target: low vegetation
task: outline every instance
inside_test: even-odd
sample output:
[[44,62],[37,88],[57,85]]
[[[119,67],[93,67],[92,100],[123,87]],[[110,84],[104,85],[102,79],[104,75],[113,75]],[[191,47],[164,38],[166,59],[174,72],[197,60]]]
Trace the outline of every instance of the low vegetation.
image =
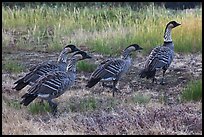
[[198,101],[202,100],[202,80],[198,80],[196,81],[190,81],[189,83],[183,91],[182,93],[182,97],[181,95],[183,101]]
[[138,94],[133,95],[132,100],[134,103],[145,104],[149,103],[149,102],[151,98],[151,96],[149,95],[145,95],[140,93]]
[[51,112],[51,109],[48,103],[46,102],[35,102],[31,103],[28,107],[28,111],[32,113],[30,114],[39,114],[42,113],[40,114],[47,112]]
[[91,72],[92,72],[96,69],[97,65],[95,64],[90,63],[86,61],[81,60],[83,61],[78,62],[77,65],[77,71]]
[[13,99],[11,99],[11,100],[7,98],[3,97],[2,98],[2,99],[5,103],[6,105],[12,108],[17,109],[21,109],[21,107],[18,101],[19,100]]
[[71,98],[70,101],[69,101],[67,106],[71,112],[82,112],[91,111],[95,110],[98,106],[97,101],[94,97],[86,97],[84,98],[75,100],[77,99],[75,98]]
[[79,45],[87,45],[93,51],[104,54],[118,54],[127,46],[133,43],[137,43],[143,47],[143,52],[147,53],[150,49],[163,42],[163,35],[166,24],[171,20],[175,20],[181,23],[182,25],[173,31],[172,35],[175,45],[176,52],[192,53],[193,52],[202,52],[202,8],[200,7],[190,10],[189,9],[183,10],[174,10],[166,9],[163,7],[158,7],[152,4],[137,10],[133,9],[129,6],[109,8],[109,6],[104,6],[103,8],[91,7],[80,7],[70,8],[66,6],[59,6],[51,7],[44,5],[33,8],[26,6],[22,8],[14,7],[15,8],[2,7],[2,13],[3,21],[2,19],[3,48],[13,47],[26,50],[41,50],[45,48],[48,51],[60,51],[65,44],[72,43]]
[[10,59],[7,59],[3,61],[2,70],[5,71],[9,72],[10,73],[19,73],[24,71],[25,69],[25,68],[19,61]]

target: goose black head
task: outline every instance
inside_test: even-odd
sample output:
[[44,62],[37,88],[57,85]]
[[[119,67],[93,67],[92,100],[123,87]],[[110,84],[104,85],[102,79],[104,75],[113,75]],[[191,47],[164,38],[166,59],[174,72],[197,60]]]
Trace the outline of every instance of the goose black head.
[[130,45],[124,50],[129,49],[130,49],[134,51],[139,50],[140,50],[144,49],[137,44],[133,44],[131,45]]
[[72,53],[77,51],[81,51],[74,45],[71,44],[66,46],[65,45],[64,50],[68,53]]
[[85,52],[83,51],[76,51],[78,52],[74,53],[72,57],[76,57],[78,60],[88,59],[89,58],[93,58]]
[[182,24],[175,22],[177,21],[170,21],[167,25],[166,27],[174,28]]

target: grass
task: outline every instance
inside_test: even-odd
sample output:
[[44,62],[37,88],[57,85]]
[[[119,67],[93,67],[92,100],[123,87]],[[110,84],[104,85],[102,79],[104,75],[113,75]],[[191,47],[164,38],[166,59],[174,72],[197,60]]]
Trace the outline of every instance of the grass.
[[97,65],[95,64],[88,63],[87,61],[83,61],[83,60],[77,63],[77,70],[79,71],[92,72],[96,69]]
[[95,98],[93,97],[85,97],[87,98],[83,98],[79,100],[75,100],[75,98],[72,98],[68,104],[69,110],[72,112],[79,112],[92,111],[96,109],[97,107],[97,102]]
[[146,104],[150,101],[151,97],[152,96],[142,94],[140,93],[133,95],[132,100],[134,103],[145,104]]
[[51,109],[48,103],[46,102],[41,103],[39,102],[34,102],[36,103],[31,103],[28,107],[28,111],[32,113],[33,114],[37,114],[47,112],[51,112]]
[[187,86],[183,91],[181,97],[182,100],[185,101],[198,101],[202,100],[202,80],[196,80],[198,81],[193,81],[189,82]]
[[6,105],[10,107],[18,110],[22,108],[21,107],[20,104],[18,100],[12,99],[10,100],[5,98],[5,97],[1,98],[3,99],[4,102],[5,100]]
[[68,111],[75,112],[96,112],[100,110],[105,110],[109,111],[115,108],[119,103],[120,102],[116,99],[111,97],[105,98],[98,98],[91,96],[87,96],[85,97],[80,98],[76,97],[72,97],[70,98],[68,103],[67,104]]
[[[81,98],[72,97],[69,101],[67,105],[68,110],[72,112],[95,112],[99,110],[105,110],[109,112],[109,111],[113,110],[118,106],[121,104],[121,100],[119,100],[115,98],[110,97],[104,98],[97,98],[92,96],[89,96]],[[149,102],[151,98],[149,95],[138,94],[134,94],[128,101],[123,104],[129,105],[132,104],[145,104],[149,103]]]
[[20,63],[16,60],[7,59],[3,62],[2,69],[3,70],[4,70],[10,73],[12,72],[13,73],[18,73],[23,71],[24,69],[25,71],[25,67]]
[[97,109],[95,108],[97,107],[96,100],[92,97],[87,99],[86,99],[82,101],[80,101],[80,107],[81,109],[86,111],[91,110]]
[[173,30],[172,35],[175,45],[175,51],[178,52],[190,53],[195,52],[202,52],[202,9],[201,7],[191,10],[175,11],[175,10],[166,9],[163,7],[158,7],[153,5],[145,6],[141,9],[135,10],[128,6],[120,7],[115,7],[111,9],[105,6],[105,7],[96,9],[96,7],[79,7],[69,8],[63,5],[54,7],[44,5],[40,6],[39,5],[35,8],[31,8],[28,6],[21,8],[16,7],[12,8],[2,6],[2,20],[3,48],[7,48],[9,41],[16,41],[12,44],[17,48],[40,50],[45,44],[48,51],[60,51],[63,45],[68,43],[83,44],[89,46],[89,49],[96,52],[104,54],[118,54],[126,47],[131,44],[136,43],[140,45],[144,48],[143,52],[146,53],[155,46],[163,43],[163,35],[166,24],[171,20],[175,20],[183,24],[174,30]]

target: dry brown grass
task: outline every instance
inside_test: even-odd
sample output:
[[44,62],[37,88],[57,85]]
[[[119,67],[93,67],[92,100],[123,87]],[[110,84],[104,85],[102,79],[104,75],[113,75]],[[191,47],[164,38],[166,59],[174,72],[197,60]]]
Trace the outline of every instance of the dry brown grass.
[[[132,102],[130,100],[131,95],[119,95],[115,98],[116,104],[115,106],[108,108],[107,103],[111,97],[111,93],[92,94],[88,89],[80,89],[79,87],[75,86],[70,90],[56,100],[59,104],[59,114],[57,118],[48,113],[34,115],[29,112],[27,107],[22,107],[18,109],[12,106],[8,106],[7,101],[15,100],[19,100],[21,95],[26,92],[26,89],[18,93],[12,91],[11,86],[14,81],[12,78],[17,76],[13,75],[9,75],[3,74],[3,81],[2,88],[3,86],[2,111],[2,133],[5,135],[17,134],[18,135],[32,134],[41,135],[50,135],[54,134],[59,135],[86,134],[94,134],[98,135],[111,134],[115,135],[126,134],[133,135],[131,134],[144,135],[161,135],[159,134],[177,135],[202,134],[202,102],[189,103],[173,105],[165,105],[159,102],[152,100],[147,104],[140,104]],[[71,99],[82,100],[88,97],[93,97],[96,101],[101,103],[95,110],[87,111],[80,111],[72,112],[66,108]],[[82,77],[76,82],[81,82],[86,77]]]
[[151,103],[146,106],[133,104],[125,105],[121,104],[111,110],[99,110],[92,112],[78,112],[74,113],[70,112],[60,114],[58,118],[53,118],[50,114],[44,115],[35,115],[29,114],[25,108],[18,110],[7,106],[3,99],[2,105],[3,109],[2,112],[3,134],[16,134],[20,135],[27,134],[44,134],[42,135],[61,134],[156,134],[154,135],[163,134],[202,134],[202,128],[201,103],[199,102],[194,104],[190,103],[186,104],[182,104],[175,106],[166,106],[156,103]]
[[[55,134],[60,135],[81,134],[85,135],[90,134],[102,135],[107,134],[118,134],[157,135],[162,134],[175,135],[187,135],[202,134],[202,102],[195,102],[183,103],[179,102],[179,96],[183,88],[185,87],[189,80],[200,79],[202,75],[202,63],[201,54],[197,55],[184,55],[176,54],[175,58],[167,72],[166,79],[168,83],[166,86],[156,85],[152,85],[150,81],[138,79],[136,76],[146,59],[143,55],[137,54],[137,59],[134,60],[132,68],[125,78],[119,82],[119,88],[122,93],[113,98],[111,93],[105,92],[109,89],[103,89],[99,84],[91,89],[84,88],[90,74],[82,72],[83,73],[78,72],[77,77],[76,84],[64,94],[55,100],[58,104],[58,113],[57,118],[52,116],[50,113],[32,114],[27,107],[22,106],[19,108],[8,104],[8,102],[19,101],[21,96],[29,89],[27,87],[18,93],[11,89],[15,80],[25,75],[25,73],[15,74],[7,74],[5,71],[2,75],[2,126],[2,133],[5,135],[15,134],[20,135],[28,134],[47,135]],[[80,108],[80,102],[83,102],[92,97],[96,103],[96,108],[92,109],[88,108],[89,109]],[[133,100],[133,97],[139,94],[152,97],[147,103],[138,103]],[[70,102],[78,108],[73,111],[69,107]],[[168,99],[166,102],[160,98],[166,93]],[[100,60],[106,57],[96,56],[95,57]],[[31,61],[26,59],[25,63]]]

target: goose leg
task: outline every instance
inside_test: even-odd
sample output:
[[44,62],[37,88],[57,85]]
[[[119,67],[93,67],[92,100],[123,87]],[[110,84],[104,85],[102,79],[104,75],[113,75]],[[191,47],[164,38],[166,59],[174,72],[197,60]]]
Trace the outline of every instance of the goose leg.
[[118,80],[114,80],[113,83],[113,88],[112,92],[114,94],[112,94],[114,98],[114,96],[116,91],[118,91],[118,88],[117,90],[116,86],[118,82]]
[[154,83],[154,81],[157,85],[157,79],[155,78],[156,70],[152,72],[153,80],[152,78],[152,83]]
[[51,100],[48,100],[48,102],[52,110],[52,114],[55,115],[56,115],[57,109],[57,103],[55,103]]
[[155,82],[157,85],[157,78],[156,80],[155,75],[152,80],[152,84],[153,83]]
[[164,77],[166,70],[167,69],[163,69],[163,76],[161,80],[161,83],[159,84],[164,85],[165,84],[164,81]]

